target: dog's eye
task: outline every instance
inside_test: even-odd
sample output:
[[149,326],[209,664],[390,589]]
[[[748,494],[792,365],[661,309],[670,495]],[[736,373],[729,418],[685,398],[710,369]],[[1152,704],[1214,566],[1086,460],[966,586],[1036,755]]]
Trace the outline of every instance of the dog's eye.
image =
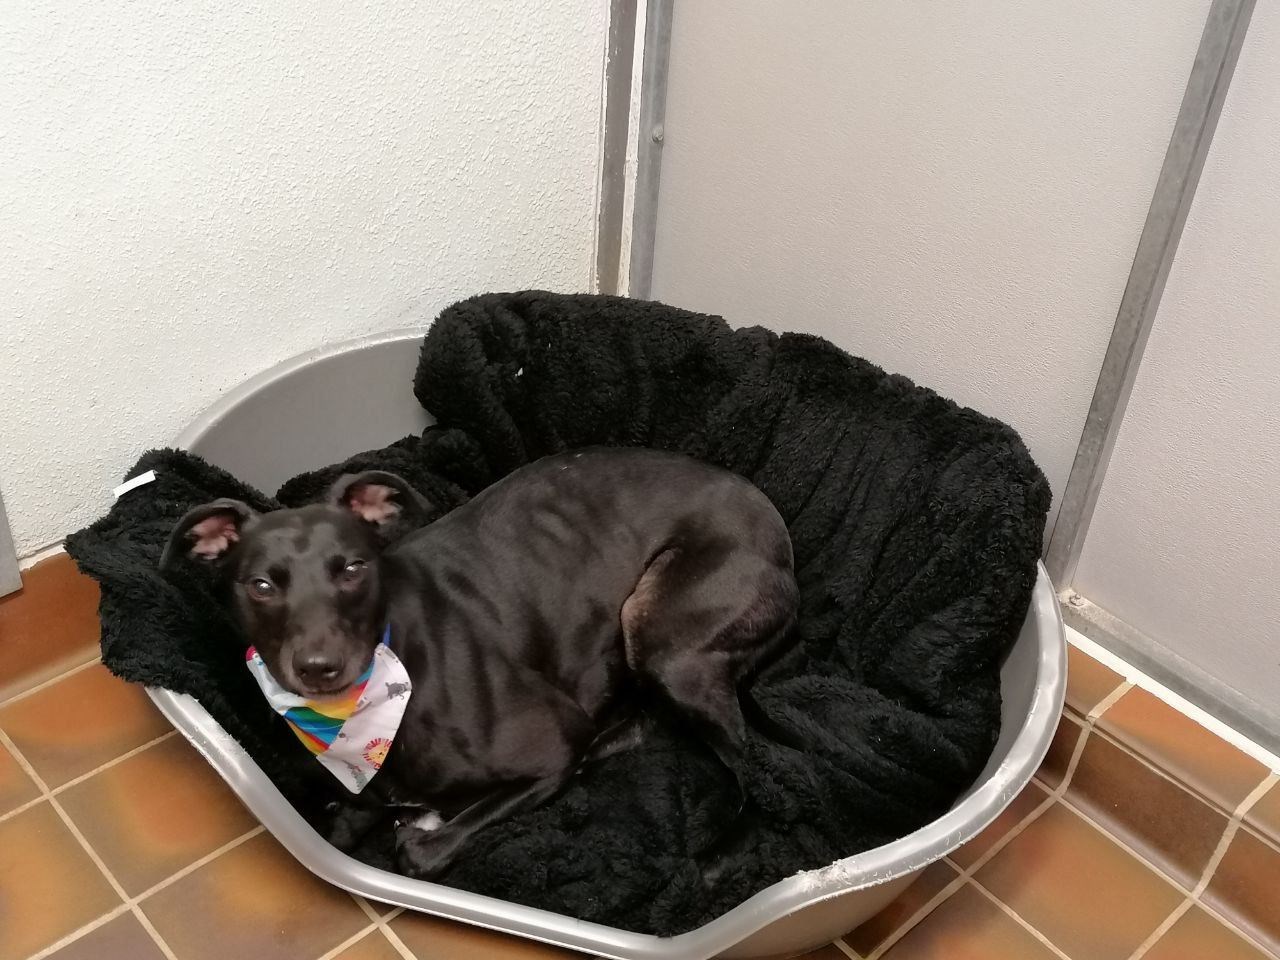
[[353,560],[346,564],[343,570],[343,578],[349,582],[359,579],[363,574],[366,567],[366,562],[362,560]]
[[267,599],[275,595],[276,589],[275,585],[270,581],[264,578],[254,578],[248,582],[248,589],[251,595],[259,599]]

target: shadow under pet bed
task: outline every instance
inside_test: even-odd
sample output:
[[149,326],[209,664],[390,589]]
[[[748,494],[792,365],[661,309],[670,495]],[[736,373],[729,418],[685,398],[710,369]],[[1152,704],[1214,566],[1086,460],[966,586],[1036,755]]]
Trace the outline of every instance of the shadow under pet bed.
[[[1048,744],[1062,697],[1062,638],[1047,579],[1036,585],[1048,487],[1013,430],[810,337],[731,329],[722,320],[634,300],[527,292],[474,298],[447,309],[426,334],[391,335],[308,355],[251,382],[213,408],[178,441],[191,452],[154,451],[130,475],[155,468],[158,480],[122,497],[107,517],[69,540],[71,555],[102,584],[103,661],[121,676],[150,685],[157,701],[287,847],[324,877],[376,898],[614,957],[698,957],[776,953],[828,939],[855,923],[851,890],[861,911],[886,900],[917,870],[981,829],[1025,783]],[[299,768],[296,741],[264,704],[243,667],[242,648],[208,572],[192,565],[163,580],[154,567],[167,533],[186,508],[218,496],[237,496],[261,509],[309,502],[342,470],[374,467],[399,472],[445,509],[542,454],[594,444],[649,446],[686,452],[748,476],[774,501],[791,531],[802,598],[793,655],[752,693],[772,720],[808,747],[802,754],[755,736],[748,757],[751,851],[710,887],[702,881],[691,855],[723,819],[734,798],[731,784],[699,743],[668,727],[637,751],[592,765],[554,802],[484,832],[440,885],[390,874],[389,830],[351,860],[326,845],[294,808],[315,816],[316,764]],[[777,921],[808,903],[799,934]],[[241,483],[281,487],[273,500]],[[399,436],[397,443],[324,467]]]

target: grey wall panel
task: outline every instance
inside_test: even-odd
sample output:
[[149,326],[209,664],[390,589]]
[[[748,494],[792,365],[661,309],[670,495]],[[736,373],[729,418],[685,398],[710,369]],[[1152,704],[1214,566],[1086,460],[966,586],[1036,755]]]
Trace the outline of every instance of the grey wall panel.
[[1243,708],[1280,717],[1280,606],[1276,601],[1280,560],[1280,251],[1280,7],[1257,5],[1122,426],[1075,577],[1077,590],[1238,694]]
[[1006,0],[976,4],[835,2],[794,5],[750,0],[675,4],[653,294],[671,303],[724,314],[733,322],[812,332],[1017,426],[1059,493],[1067,476],[1209,5],[1207,0],[1088,0],[1068,5],[1024,4]]

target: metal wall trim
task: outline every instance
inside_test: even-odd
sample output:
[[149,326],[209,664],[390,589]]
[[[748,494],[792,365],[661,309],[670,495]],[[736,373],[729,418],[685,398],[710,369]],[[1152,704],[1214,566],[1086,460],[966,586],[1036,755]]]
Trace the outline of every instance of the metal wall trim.
[[662,152],[665,135],[664,127],[673,8],[673,0],[647,0],[645,18],[639,98],[639,116],[636,134],[636,168],[631,230],[627,293],[636,298],[648,298],[651,293],[657,222]]
[[0,496],[0,597],[11,593],[21,588],[22,584],[19,563],[11,533],[8,524],[2,496]]
[[610,0],[607,42],[604,67],[600,167],[598,194],[593,288],[597,293],[616,294],[623,292],[621,267],[624,238],[625,203],[627,184],[627,155],[630,124],[632,78],[634,63],[638,0]]
[[1213,0],[1141,235],[1069,477],[1061,497],[1058,515],[1046,549],[1045,562],[1051,579],[1060,590],[1073,585],[1085,539],[1136,376],[1255,5],[1255,0]]

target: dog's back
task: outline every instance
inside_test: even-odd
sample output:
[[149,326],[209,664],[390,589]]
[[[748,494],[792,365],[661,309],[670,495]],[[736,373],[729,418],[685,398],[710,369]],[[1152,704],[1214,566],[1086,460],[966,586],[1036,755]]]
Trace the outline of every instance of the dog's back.
[[[590,449],[545,458],[518,470],[440,520],[398,542],[384,557],[390,568],[403,567],[406,575],[393,578],[393,596],[426,588],[436,620],[427,627],[440,638],[441,656],[474,645],[497,648],[493,653],[536,672],[569,694],[588,716],[596,717],[606,704],[628,657],[636,668],[636,649],[627,650],[621,611],[657,557],[683,556],[688,585],[731,558],[733,575],[745,575],[751,567],[777,571],[784,603],[790,599],[792,551],[784,524],[767,498],[747,481],[727,471],[681,455],[649,450]],[[654,615],[648,588],[629,605],[635,621]],[[399,598],[410,612],[421,606],[410,596]]]

